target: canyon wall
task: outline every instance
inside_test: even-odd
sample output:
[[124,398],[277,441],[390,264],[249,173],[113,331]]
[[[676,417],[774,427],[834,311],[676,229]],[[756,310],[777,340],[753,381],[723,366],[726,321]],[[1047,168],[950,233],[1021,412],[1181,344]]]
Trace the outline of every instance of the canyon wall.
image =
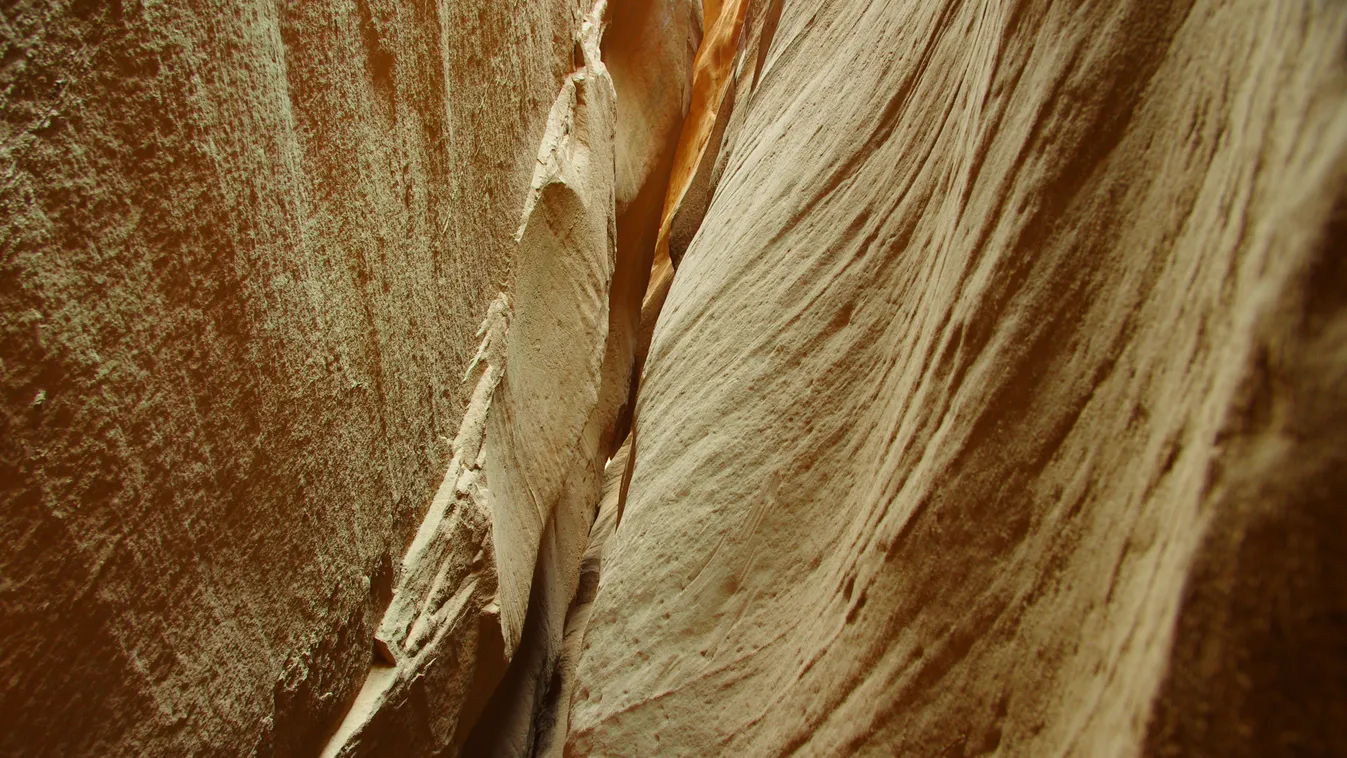
[[717,144],[674,169],[700,179],[709,203],[672,276],[644,366],[621,520],[604,547],[596,596],[583,610],[567,755],[1344,755],[1347,672],[1347,531],[1342,500],[1347,488],[1347,319],[1343,212],[1347,147],[1346,8],[1339,4],[1243,0],[1072,3],[831,0],[752,0],[733,51],[733,83],[719,113],[689,115]]
[[0,753],[18,755],[622,756],[705,755],[1343,755],[1347,683],[1347,476],[1347,7],[1271,0],[1052,3],[1045,0],[606,0],[17,3],[0,25],[0,536]]
[[572,2],[135,2],[6,2],[0,27],[0,377],[5,399],[0,417],[0,691],[0,752],[9,755],[290,755],[315,752],[365,679],[376,625],[388,603],[399,562],[443,474],[473,384],[461,382],[489,304],[513,280],[518,226],[550,108],[573,62],[582,6]]

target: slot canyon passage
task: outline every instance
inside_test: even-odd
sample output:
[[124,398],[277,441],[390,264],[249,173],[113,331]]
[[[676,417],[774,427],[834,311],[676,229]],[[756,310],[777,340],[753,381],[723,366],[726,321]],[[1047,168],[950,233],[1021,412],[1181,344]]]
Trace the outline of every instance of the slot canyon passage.
[[1347,4],[1323,0],[8,0],[0,12],[0,754],[18,756],[1346,756],[1347,730]]

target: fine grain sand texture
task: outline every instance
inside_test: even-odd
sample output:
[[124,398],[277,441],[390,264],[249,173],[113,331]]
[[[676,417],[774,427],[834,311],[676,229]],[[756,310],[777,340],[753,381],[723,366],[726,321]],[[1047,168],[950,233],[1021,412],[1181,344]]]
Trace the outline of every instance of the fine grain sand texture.
[[374,630],[394,582],[394,569],[443,475],[471,384],[460,384],[488,304],[513,276],[516,231],[550,105],[571,65],[580,4],[563,0],[472,3],[308,0],[301,2],[30,2],[5,3],[0,22],[0,360],[0,714],[0,753],[7,755],[290,755],[317,750],[366,677]]
[[1342,205],[1347,132],[1344,62],[1347,6],[1262,0],[1080,3],[756,0],[747,11],[718,185],[660,312],[640,389],[630,484],[615,534],[607,542],[574,687],[567,755],[1344,755],[1346,581],[1342,568],[1347,356]]
[[1330,0],[161,0],[9,0],[0,20],[0,755],[556,758],[590,756],[1242,757],[1347,755],[1347,3]]

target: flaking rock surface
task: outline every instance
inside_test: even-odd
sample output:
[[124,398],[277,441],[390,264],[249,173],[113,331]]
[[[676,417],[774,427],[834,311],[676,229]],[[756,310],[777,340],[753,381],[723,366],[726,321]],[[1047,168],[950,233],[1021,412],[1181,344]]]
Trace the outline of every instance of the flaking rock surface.
[[713,195],[660,312],[640,389],[629,485],[585,622],[565,747],[568,755],[1344,755],[1345,672],[1344,457],[1347,453],[1347,288],[1342,207],[1347,140],[1343,5],[1256,0],[1085,3],[828,0],[752,0],[745,18]]

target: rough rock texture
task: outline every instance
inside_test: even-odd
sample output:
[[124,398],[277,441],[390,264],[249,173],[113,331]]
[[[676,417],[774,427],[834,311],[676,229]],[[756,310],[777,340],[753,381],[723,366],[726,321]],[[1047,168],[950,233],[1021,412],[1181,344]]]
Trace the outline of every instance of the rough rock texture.
[[461,746],[509,662],[498,600],[499,570],[492,538],[492,516],[485,479],[485,441],[491,404],[503,376],[510,315],[510,299],[503,294],[492,303],[480,331],[482,343],[464,379],[476,378],[474,391],[452,446],[453,458],[418,532],[399,566],[391,601],[374,635],[375,658],[357,698],[321,751],[320,757],[396,754],[407,756],[438,754]]
[[[437,497],[402,563],[391,603],[374,640],[382,660],[372,667],[359,697],[324,750],[323,755],[529,755],[558,708],[552,678],[562,653],[565,619],[581,577],[581,563],[602,493],[604,465],[623,432],[619,420],[630,390],[640,301],[650,264],[649,249],[618,245],[616,234],[642,215],[640,200],[667,183],[667,150],[653,143],[650,131],[675,133],[683,113],[676,86],[627,105],[628,126],[618,128],[617,94],[599,47],[610,12],[606,1],[598,0],[577,29],[575,68],[557,93],[539,146],[531,188],[523,204],[511,294],[495,301],[480,331],[483,341],[467,378],[477,377],[473,398],[453,445],[454,457]],[[693,23],[671,24],[670,19],[695,19],[682,1],[642,5],[647,20],[659,20],[678,44],[632,46],[633,38],[611,46],[629,84],[666,72],[673,79],[686,72],[675,53],[695,46]],[[631,27],[630,17],[618,17],[613,26]],[[620,5],[630,16],[637,4]]]
[[0,755],[560,756],[565,755],[1342,755],[1347,745],[1347,259],[1347,6],[1283,1],[817,0],[322,0],[274,3],[9,2],[0,14],[0,643]]
[[21,2],[0,10],[0,387],[0,618],[0,753],[88,755],[286,755],[316,750],[354,696],[370,662],[374,627],[393,587],[395,567],[442,478],[472,383],[460,384],[488,303],[512,278],[516,231],[547,114],[571,61],[580,8],[573,2],[180,2]]
[[1342,755],[1347,683],[1344,467],[1347,450],[1347,323],[1343,212],[1347,159],[1347,8],[1339,4],[1241,0],[1148,3],[753,1],[739,46],[723,173],[661,311],[640,388],[630,484],[615,534],[607,541],[576,680],[566,750],[569,755]]

